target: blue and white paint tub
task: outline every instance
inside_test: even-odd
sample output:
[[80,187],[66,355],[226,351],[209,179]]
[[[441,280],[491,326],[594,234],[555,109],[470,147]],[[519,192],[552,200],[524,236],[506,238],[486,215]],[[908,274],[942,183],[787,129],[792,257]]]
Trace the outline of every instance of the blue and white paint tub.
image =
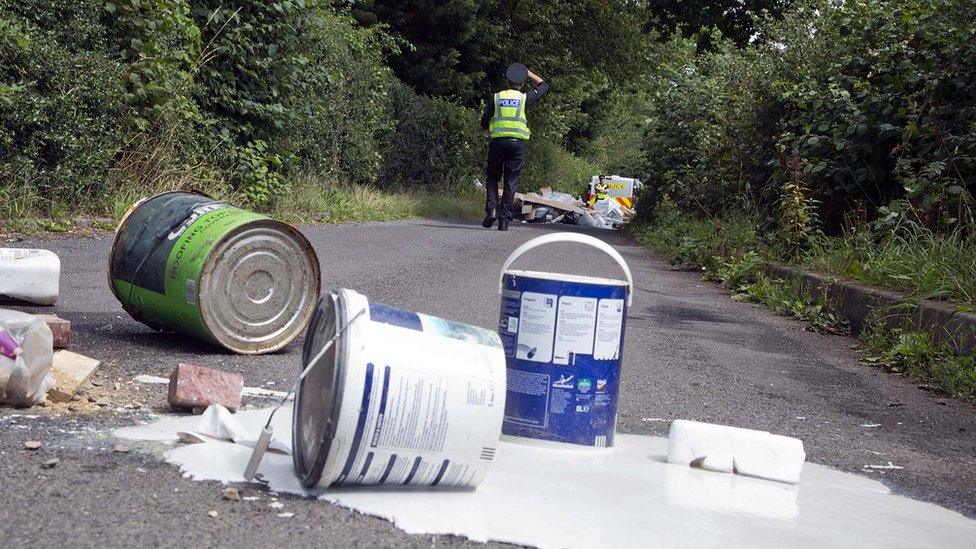
[[[613,443],[627,310],[632,300],[632,276],[626,263],[616,250],[594,237],[575,233],[554,233],[534,239],[516,249],[504,264],[500,281],[501,305],[499,328],[507,359],[507,392],[502,434],[523,442],[529,439],[546,444],[611,447]],[[529,250],[556,242],[572,242],[591,246],[609,255],[625,273],[627,281],[565,274],[509,270],[512,263]]]
[[366,297],[351,290],[341,290],[320,299],[305,338],[301,371],[319,357],[302,381],[296,394],[293,418],[293,459],[296,472],[304,487],[367,485],[474,488],[484,479],[493,460],[500,436],[505,394],[505,356],[498,334],[486,329],[370,302]]

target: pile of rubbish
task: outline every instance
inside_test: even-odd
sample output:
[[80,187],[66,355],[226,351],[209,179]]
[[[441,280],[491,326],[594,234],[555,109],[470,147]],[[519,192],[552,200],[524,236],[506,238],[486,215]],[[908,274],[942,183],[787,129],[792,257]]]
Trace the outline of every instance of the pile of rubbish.
[[[0,403],[21,407],[72,402],[79,389],[99,366],[99,361],[65,350],[70,344],[71,322],[50,314],[35,315],[11,310],[0,309]],[[37,305],[53,305],[59,298],[60,261],[56,254],[47,250],[0,248],[0,295],[5,299]]]
[[614,230],[618,230],[630,222],[634,214],[634,209],[624,204],[616,197],[603,194],[592,194],[588,202],[579,197],[575,197],[567,193],[555,191],[547,187],[531,193],[516,193],[513,203],[513,210],[521,213],[523,221],[534,223],[566,224]]

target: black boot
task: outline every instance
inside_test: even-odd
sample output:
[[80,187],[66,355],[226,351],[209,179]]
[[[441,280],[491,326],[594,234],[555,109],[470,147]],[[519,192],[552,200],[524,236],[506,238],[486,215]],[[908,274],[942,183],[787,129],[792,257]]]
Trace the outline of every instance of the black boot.
[[490,228],[494,223],[496,219],[496,212],[494,209],[488,212],[481,225],[485,228]]
[[500,219],[498,222],[498,230],[501,231],[507,231],[509,227],[509,221],[504,219]]

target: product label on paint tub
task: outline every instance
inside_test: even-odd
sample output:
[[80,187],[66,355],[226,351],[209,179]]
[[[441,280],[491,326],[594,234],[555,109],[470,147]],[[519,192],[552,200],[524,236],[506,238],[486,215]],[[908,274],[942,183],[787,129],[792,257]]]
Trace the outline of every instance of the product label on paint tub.
[[505,274],[499,329],[506,353],[508,370],[506,403],[503,432],[509,435],[591,446],[612,446],[626,310],[626,286],[553,280]]
[[504,355],[497,334],[487,330],[371,303],[369,310],[370,321],[364,325],[364,340],[371,342],[364,347],[362,375],[347,376],[339,438],[349,442],[348,450],[337,464],[338,474],[334,485],[403,485],[458,488],[477,485],[487,472],[494,455],[501,424],[504,393]]

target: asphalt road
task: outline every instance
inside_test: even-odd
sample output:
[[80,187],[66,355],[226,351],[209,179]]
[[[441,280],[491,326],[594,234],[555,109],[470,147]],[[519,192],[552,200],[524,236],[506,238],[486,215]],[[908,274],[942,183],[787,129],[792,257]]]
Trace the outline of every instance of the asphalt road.
[[[281,389],[297,369],[300,341],[275,355],[238,357],[178,335],[155,334],[127,316],[108,290],[106,270],[111,234],[93,237],[21,241],[12,246],[52,248],[62,258],[62,293],[54,312],[73,322],[73,349],[104,361],[96,377],[104,388],[119,382],[118,404],[141,404],[144,408],[61,413],[0,409],[0,546],[172,546],[368,545],[393,546],[467,545],[467,541],[450,537],[408,536],[387,522],[320,502],[281,495],[285,509],[269,509],[270,495],[257,488],[243,488],[243,495],[259,495],[259,501],[235,503],[221,500],[219,483],[187,481],[148,448],[113,453],[112,427],[132,424],[165,409],[165,388],[128,383],[137,374],[167,376],[179,361],[244,372],[246,384]],[[625,256],[635,276],[635,303],[628,319],[618,426],[619,432],[664,435],[671,419],[684,418],[767,430],[804,439],[808,460],[879,479],[898,492],[976,516],[976,408],[923,391],[911,380],[859,365],[849,338],[811,333],[800,323],[749,304],[733,302],[722,289],[700,280],[697,273],[674,270],[664,260],[619,234],[596,232]],[[350,287],[380,302],[488,327],[496,326],[498,314],[497,275],[502,262],[517,245],[552,228],[520,225],[505,234],[469,223],[418,221],[375,224],[303,227],[320,257],[325,288]],[[519,264],[552,271],[617,276],[600,253],[570,245],[554,245]],[[867,473],[863,466],[890,462],[904,469]],[[24,450],[25,440],[42,440],[41,450]],[[61,459],[56,468],[43,470],[39,465],[53,457]],[[294,512],[294,519],[278,518],[281,511]]]

